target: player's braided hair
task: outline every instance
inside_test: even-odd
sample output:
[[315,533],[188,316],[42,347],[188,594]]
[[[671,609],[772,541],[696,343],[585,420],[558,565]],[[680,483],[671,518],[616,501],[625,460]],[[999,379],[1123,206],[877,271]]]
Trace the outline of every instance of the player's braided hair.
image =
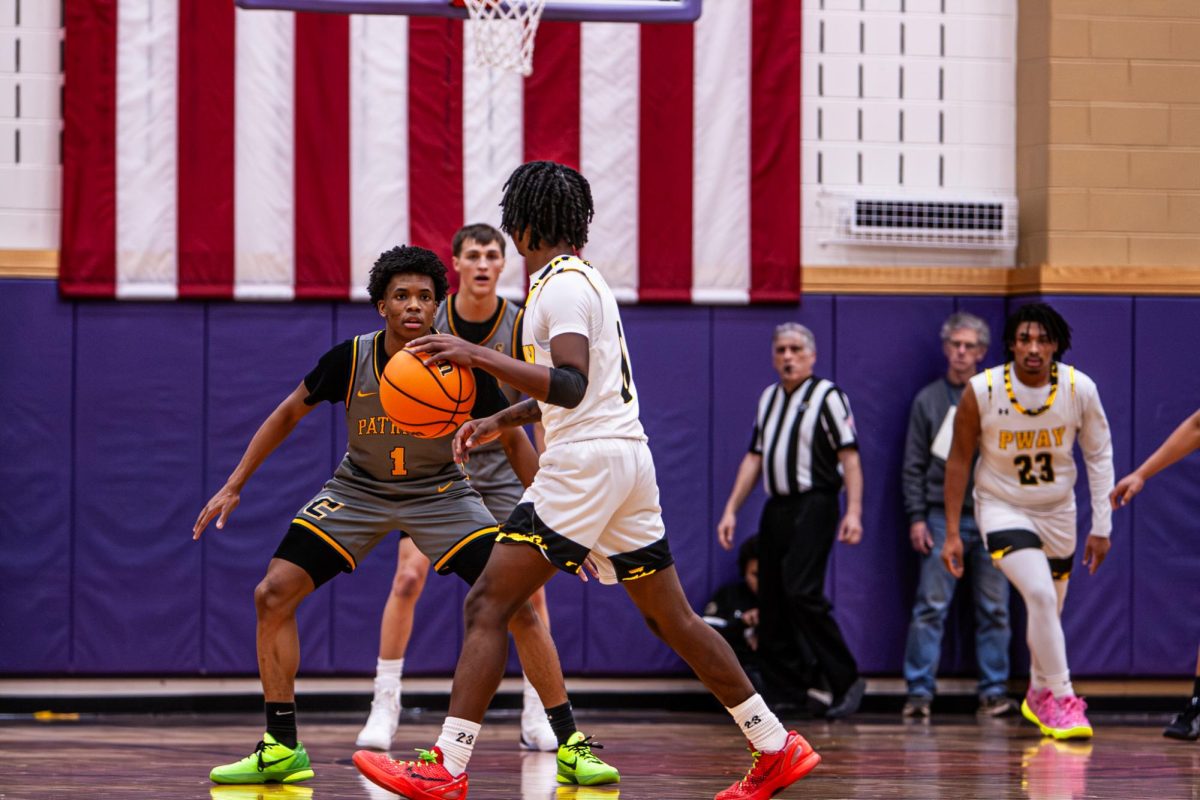
[[384,252],[379,256],[371,270],[368,283],[369,298],[374,304],[383,300],[391,279],[398,274],[417,274],[429,276],[433,281],[435,300],[439,303],[443,301],[448,291],[448,281],[446,267],[438,256],[430,250],[415,246],[401,245]]
[[1039,324],[1048,336],[1057,346],[1054,358],[1059,360],[1071,345],[1071,328],[1062,316],[1050,305],[1043,303],[1030,303],[1020,307],[1006,319],[1004,338],[1006,350],[1011,358],[1012,347],[1015,342],[1018,329],[1022,324],[1027,322]]
[[552,161],[535,161],[523,164],[511,174],[504,186],[501,227],[504,232],[516,238],[527,228],[530,234],[529,247],[536,250],[544,243],[552,245],[564,243],[579,251],[587,242],[588,228],[594,214],[593,201],[588,182],[581,174],[567,166]]

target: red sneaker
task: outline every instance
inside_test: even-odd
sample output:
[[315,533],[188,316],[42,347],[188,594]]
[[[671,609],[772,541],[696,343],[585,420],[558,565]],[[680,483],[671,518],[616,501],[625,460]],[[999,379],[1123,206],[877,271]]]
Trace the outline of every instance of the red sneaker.
[[466,800],[468,792],[468,778],[466,772],[456,777],[452,776],[443,765],[442,752],[436,746],[431,750],[418,750],[419,758],[414,761],[397,761],[383,753],[361,750],[354,753],[353,758],[354,764],[365,777],[380,787],[413,800]]
[[743,779],[716,795],[715,800],[767,800],[784,788],[804,777],[820,763],[821,758],[803,737],[794,731],[790,731],[784,747],[779,752],[768,754],[753,751],[754,763]]

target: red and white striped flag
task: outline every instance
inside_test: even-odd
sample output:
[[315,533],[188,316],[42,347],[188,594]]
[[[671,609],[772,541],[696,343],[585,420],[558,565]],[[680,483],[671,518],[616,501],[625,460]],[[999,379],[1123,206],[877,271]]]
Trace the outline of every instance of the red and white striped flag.
[[[553,159],[578,167],[591,183],[597,212],[584,255],[603,272],[621,301],[724,303],[795,301],[800,293],[800,0],[713,0],[695,25],[543,22],[538,32],[533,75],[527,79],[474,66],[467,57],[471,29],[456,19],[395,16],[355,16],[235,9],[231,0],[66,0],[64,191],[60,285],[66,296],[128,298],[363,299],[368,269],[381,251],[401,242],[430,247],[449,261],[449,238],[463,222],[498,222],[502,182],[523,160]],[[513,258],[500,290],[521,297],[525,278]]]

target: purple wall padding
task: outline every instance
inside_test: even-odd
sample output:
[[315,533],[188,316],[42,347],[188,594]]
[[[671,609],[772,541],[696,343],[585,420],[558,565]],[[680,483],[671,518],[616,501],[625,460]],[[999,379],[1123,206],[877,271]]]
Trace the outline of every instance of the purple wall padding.
[[[253,591],[296,509],[320,488],[345,450],[343,411],[330,405],[314,410],[251,480],[228,526],[192,543],[189,532],[202,503],[221,486],[261,422],[330,345],[379,325],[373,307],[357,304],[159,304],[63,303],[51,281],[0,281],[0,458],[0,535],[7,557],[0,569],[0,674],[124,673],[247,674],[255,673]],[[828,588],[864,672],[898,674],[917,571],[899,493],[900,450],[912,395],[942,370],[937,329],[950,310],[972,310],[994,326],[989,363],[1000,361],[1003,314],[1024,299],[815,296],[794,307],[629,307],[623,310],[644,420],[657,465],[665,518],[684,588],[694,605],[735,574],[735,557],[716,546],[715,527],[751,433],[756,397],[774,378],[769,341],[776,323],[794,319],[811,327],[818,341],[817,371],[848,391],[858,425],[866,474],[865,541],[857,548],[836,545]],[[1200,621],[1190,610],[1200,605],[1200,532],[1192,520],[1200,503],[1200,455],[1156,477],[1131,507],[1115,513],[1114,552],[1096,577],[1077,566],[1065,615],[1072,666],[1078,675],[1189,675]],[[1112,426],[1119,475],[1143,459],[1198,405],[1200,378],[1190,356],[1200,338],[1200,302],[1193,299],[1050,297],[1074,326],[1076,343],[1068,359],[1097,380]],[[570,674],[678,674],[685,668],[648,630],[622,590],[557,575],[548,585],[555,638],[566,670]],[[377,650],[379,619],[395,567],[396,536],[391,535],[350,575],[342,575],[307,600],[301,613],[302,672],[370,674]],[[409,674],[447,674],[457,660],[465,584],[431,574],[407,657]],[[970,607],[967,600],[953,607],[944,649],[943,674],[973,674]],[[738,542],[755,531],[764,497],[758,485],[739,514]],[[1014,676],[1027,670],[1020,602],[1014,598]]]
[[[1200,639],[1200,525],[1197,521],[1200,504],[1200,453],[1194,453],[1153,478],[1133,503],[1115,514],[1128,517],[1130,548],[1134,565],[1130,603],[1134,625],[1131,636],[1134,674],[1165,674],[1183,676],[1192,674],[1197,643]],[[1129,380],[1133,390],[1133,449],[1126,457],[1132,466],[1147,458],[1176,427],[1200,407],[1200,371],[1196,370],[1200,341],[1200,315],[1195,299],[1139,298],[1134,301],[1133,360],[1137,367],[1136,380]]]
[[[242,490],[241,502],[222,531],[211,523],[198,544],[188,549],[188,563],[204,572],[204,670],[218,674],[256,671],[254,589],[265,574],[269,560],[299,507],[314,495],[330,474],[332,440],[328,411],[318,407],[299,423],[287,440],[266,460]],[[333,342],[332,313],[327,306],[252,304],[209,304],[206,377],[207,409],[204,466],[204,502],[221,488],[238,463],[253,434],[276,406],[298,386],[303,376]],[[329,594],[323,590],[306,600],[301,610],[301,657],[304,670],[329,668]]]
[[832,559],[830,580],[837,618],[863,672],[881,672],[902,661],[908,618],[897,613],[896,623],[882,626],[878,622],[878,608],[910,609],[915,584],[904,578],[915,569],[916,558],[908,542],[899,478],[911,397],[946,370],[940,351],[939,332],[943,320],[954,310],[952,297],[921,298],[840,297],[836,304],[836,336],[825,363],[833,363],[838,385],[848,394],[858,433],[864,476],[863,543],[855,547],[837,543]]
[[73,565],[71,543],[73,458],[72,445],[74,306],[53,302],[53,290],[44,281],[0,281],[0,445],[0,546],[5,556],[0,562],[0,673],[70,672],[72,651]]
[[[694,500],[708,494],[709,424],[709,394],[693,389],[710,381],[709,328],[707,315],[697,314],[694,309],[667,307],[628,307],[621,310],[642,419],[650,444],[660,485],[670,485],[684,491],[660,494],[664,519],[680,582],[693,603],[705,602],[708,567],[708,518],[706,506]],[[590,623],[586,659],[589,671],[612,673],[649,673],[684,670],[682,662],[654,636],[621,586],[603,586],[594,580],[587,586],[585,614]]]
[[[1077,553],[1062,618],[1072,672],[1078,676],[1129,672],[1131,661],[1130,637],[1134,626],[1129,602],[1113,603],[1113,597],[1130,598],[1132,589],[1132,562],[1128,515],[1115,513],[1111,552],[1096,575],[1090,575],[1082,563],[1087,535],[1091,528],[1091,505],[1086,470],[1077,452],[1078,473],[1076,494],[1079,516]],[[1134,373],[1133,346],[1133,302],[1132,298],[1045,297],[1072,326],[1073,347],[1063,358],[1095,380],[1112,431],[1116,480],[1132,468],[1130,456],[1133,424],[1132,383],[1128,377]]]
[[78,306],[76,324],[74,606],[74,670],[81,672],[179,672],[198,667],[201,642],[200,605],[203,601],[202,578],[189,532],[202,500],[200,464],[203,458],[205,398],[203,392],[205,338],[204,305],[83,303]]

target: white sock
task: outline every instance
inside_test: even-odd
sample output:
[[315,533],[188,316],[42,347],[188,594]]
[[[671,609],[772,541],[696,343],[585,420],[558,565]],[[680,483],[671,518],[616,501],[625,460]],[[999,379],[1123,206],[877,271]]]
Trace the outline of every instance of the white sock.
[[394,659],[389,659],[377,658],[376,681],[384,683],[399,683],[402,673],[404,662],[404,658]]
[[1060,700],[1066,697],[1074,696],[1074,693],[1069,670],[1058,674],[1047,675],[1045,679],[1046,685],[1052,692],[1055,698]]
[[474,744],[481,728],[481,724],[458,718],[446,717],[441,734],[438,739],[436,745],[442,752],[444,766],[451,775],[456,777],[464,772],[472,754]]
[[740,729],[750,742],[756,751],[764,753],[774,753],[780,751],[786,743],[788,734],[774,713],[770,710],[761,696],[757,693],[734,708],[726,708]]
[[523,674],[523,706],[527,708],[542,708],[540,697],[536,689],[531,683],[527,677]]

